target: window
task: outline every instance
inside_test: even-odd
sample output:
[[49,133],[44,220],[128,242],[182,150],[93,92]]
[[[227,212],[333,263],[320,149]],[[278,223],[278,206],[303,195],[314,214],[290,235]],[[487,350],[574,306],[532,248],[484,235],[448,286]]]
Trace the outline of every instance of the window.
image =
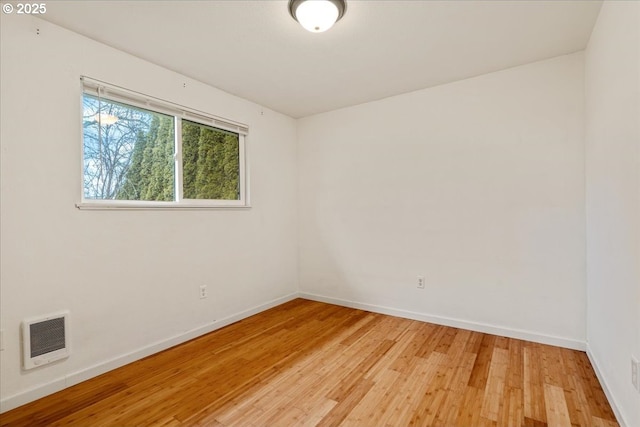
[[182,107],[83,77],[83,190],[81,208],[131,208],[248,206],[246,183],[245,144],[246,126]]

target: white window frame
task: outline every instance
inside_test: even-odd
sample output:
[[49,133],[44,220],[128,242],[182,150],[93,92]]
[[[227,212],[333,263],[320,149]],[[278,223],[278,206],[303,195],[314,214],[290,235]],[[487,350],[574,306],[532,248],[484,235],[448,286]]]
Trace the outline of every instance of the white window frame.
[[[99,210],[118,209],[136,210],[141,209],[206,209],[229,208],[250,208],[248,155],[246,139],[249,129],[247,125],[146,95],[88,77],[82,75],[81,80],[82,86],[81,101],[84,94],[96,96],[107,101],[112,101],[168,115],[173,116],[175,125],[175,148],[174,152],[175,172],[175,201],[106,200],[86,199],[84,195],[84,186],[81,184],[81,202],[76,204],[77,209],[95,209]],[[183,199],[182,125],[182,119],[238,134],[239,150],[239,184],[240,196],[239,200],[200,199]],[[84,178],[84,135],[81,131],[81,176],[80,183]],[[82,111],[79,115],[82,121]]]

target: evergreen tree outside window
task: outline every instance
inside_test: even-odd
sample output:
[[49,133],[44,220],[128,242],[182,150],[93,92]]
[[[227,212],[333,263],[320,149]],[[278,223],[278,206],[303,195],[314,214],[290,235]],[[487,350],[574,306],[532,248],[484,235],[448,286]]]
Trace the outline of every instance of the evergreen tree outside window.
[[214,199],[233,200],[239,198],[239,145],[238,134],[217,129],[183,119],[182,123],[183,177],[184,199]]
[[[186,118],[189,113],[175,114],[166,114],[168,108],[142,108],[137,102],[127,103],[118,96],[102,96],[99,86],[94,93],[83,93],[83,203],[78,206],[140,207],[193,206],[197,207],[218,206],[248,206],[244,190],[244,135]],[[194,113],[192,116],[208,118]],[[208,120],[218,123],[215,118]]]

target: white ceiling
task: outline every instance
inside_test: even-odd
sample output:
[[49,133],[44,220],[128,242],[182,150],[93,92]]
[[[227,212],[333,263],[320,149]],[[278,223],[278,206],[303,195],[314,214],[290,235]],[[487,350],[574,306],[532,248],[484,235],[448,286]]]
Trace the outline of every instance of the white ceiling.
[[530,1],[514,0],[492,1],[347,0],[347,11],[342,20],[326,33],[313,34],[306,31],[288,15],[287,1],[266,0],[172,1],[52,1],[48,2],[45,19],[136,56],[296,118],[374,100],[585,49],[602,1]]

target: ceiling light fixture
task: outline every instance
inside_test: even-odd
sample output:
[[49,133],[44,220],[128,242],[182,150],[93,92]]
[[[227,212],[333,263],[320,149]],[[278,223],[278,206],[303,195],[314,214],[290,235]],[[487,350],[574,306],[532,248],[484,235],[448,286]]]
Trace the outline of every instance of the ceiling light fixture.
[[289,11],[292,17],[302,25],[308,31],[317,33],[326,31],[333,26],[336,22],[342,18],[346,10],[346,4],[345,0],[289,0]]

